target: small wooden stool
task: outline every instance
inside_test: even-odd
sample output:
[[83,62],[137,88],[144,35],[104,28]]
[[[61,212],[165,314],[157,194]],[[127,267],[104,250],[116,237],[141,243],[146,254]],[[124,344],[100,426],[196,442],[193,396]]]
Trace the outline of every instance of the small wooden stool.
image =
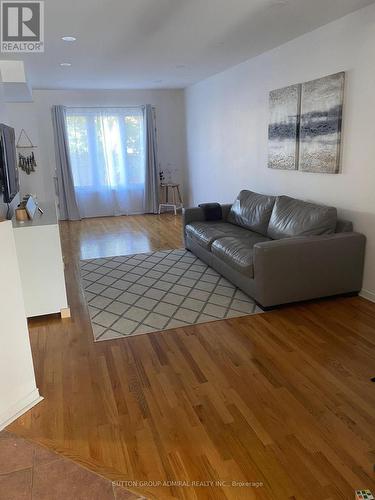
[[[182,208],[182,199],[179,187],[179,184],[167,183],[161,183],[160,188],[161,186],[161,194],[163,202],[159,204],[159,215],[162,208],[170,208],[170,207],[174,210],[174,214],[177,215],[177,210]],[[171,195],[171,201],[170,198],[170,193]],[[170,192],[171,189],[171,194]]]

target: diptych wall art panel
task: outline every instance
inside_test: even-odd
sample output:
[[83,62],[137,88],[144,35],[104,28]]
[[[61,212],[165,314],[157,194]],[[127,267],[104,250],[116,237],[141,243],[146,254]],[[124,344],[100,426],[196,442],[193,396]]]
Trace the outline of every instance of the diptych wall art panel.
[[299,169],[303,171],[325,173],[338,173],[340,162],[341,129],[345,73],[343,72],[302,84],[301,99],[300,141],[299,154]]
[[269,168],[293,170],[297,169],[298,163],[298,126],[300,110],[300,85],[293,85],[284,88],[275,90],[270,92],[269,102],[270,106],[269,139],[269,153],[268,164]]
[[341,131],[345,73],[342,72],[315,80],[275,90],[270,92],[269,155],[268,164],[269,168],[292,170],[298,169],[302,171],[324,173],[338,173],[340,164]]

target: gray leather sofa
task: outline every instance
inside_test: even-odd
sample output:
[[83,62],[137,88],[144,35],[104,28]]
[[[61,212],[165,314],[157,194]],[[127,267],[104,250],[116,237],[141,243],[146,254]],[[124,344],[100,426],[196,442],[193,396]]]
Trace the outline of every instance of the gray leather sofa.
[[204,209],[198,207],[184,209],[183,216],[185,247],[245,292],[264,308],[287,303],[341,294],[356,293],[361,290],[365,247],[365,235],[353,232],[352,222],[337,220],[337,212],[335,208],[313,204],[285,196],[267,196],[244,190],[240,192],[233,205],[222,205],[222,220],[206,221]]

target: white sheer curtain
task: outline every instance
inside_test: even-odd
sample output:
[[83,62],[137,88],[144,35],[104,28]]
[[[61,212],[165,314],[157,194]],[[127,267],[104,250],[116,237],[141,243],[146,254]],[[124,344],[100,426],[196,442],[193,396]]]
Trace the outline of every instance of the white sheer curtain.
[[91,217],[145,213],[145,177],[146,171],[145,148],[144,106],[130,108],[67,108],[66,118],[70,158],[75,192],[81,218]]

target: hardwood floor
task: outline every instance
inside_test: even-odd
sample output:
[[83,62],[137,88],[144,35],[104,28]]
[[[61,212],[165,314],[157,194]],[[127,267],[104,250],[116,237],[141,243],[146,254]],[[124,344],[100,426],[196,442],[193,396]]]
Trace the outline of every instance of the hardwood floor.
[[[11,425],[8,430],[54,449],[110,479],[139,482],[123,484],[129,489],[153,499],[301,499],[314,500],[353,499],[355,487],[375,489],[373,466],[375,459],[375,384],[369,380],[375,375],[375,305],[360,298],[341,298],[291,306],[264,314],[222,321],[125,339],[94,343],[79,281],[77,262],[79,257],[91,258],[182,246],[180,219],[166,215],[97,219],[61,224],[61,230],[72,319],[63,320],[53,317],[30,320],[30,335],[38,385],[45,400]],[[165,486],[156,482],[163,481],[224,481],[228,483],[207,487],[203,484],[177,486],[172,483]],[[231,486],[232,481],[255,482],[259,487]]]

